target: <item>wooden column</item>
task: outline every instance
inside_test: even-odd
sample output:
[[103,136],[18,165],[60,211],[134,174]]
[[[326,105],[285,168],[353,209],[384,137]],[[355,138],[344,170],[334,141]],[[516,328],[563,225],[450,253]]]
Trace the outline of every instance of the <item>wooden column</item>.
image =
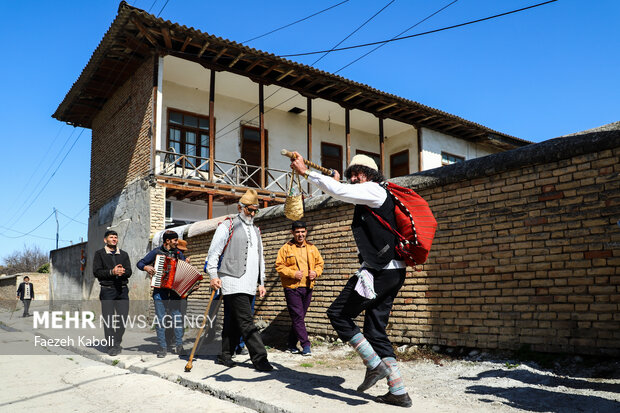
[[[151,136],[151,169],[153,172],[157,171],[156,161],[157,159],[156,153],[157,149],[157,113],[157,95],[158,89],[159,67],[159,55],[155,55],[153,58],[154,62],[153,69],[152,99],[152,121],[150,130]],[[166,149],[164,145],[162,145]]]
[[260,184],[261,188],[265,189],[265,138],[264,115],[264,85],[261,83],[259,83],[259,117],[260,139],[260,157],[261,161]]
[[385,171],[384,150],[384,122],[383,118],[379,118],[379,133],[380,155],[380,163],[379,167],[381,172],[385,175]]
[[422,148],[422,131],[421,127],[417,126],[416,128],[417,134],[418,155],[418,171],[422,171],[423,169]]
[[345,126],[346,148],[346,163],[345,168],[348,166],[351,160],[351,152],[350,131],[350,111],[349,109],[345,109]]
[[[214,180],[215,145],[215,121],[214,110],[215,88],[215,71],[211,69],[210,78],[209,103],[209,179],[212,183]],[[213,218],[213,195],[209,193],[208,200],[208,205],[207,218],[209,219]]]
[[[312,160],[312,99],[308,97],[307,100],[307,160]],[[308,194],[311,194],[311,185],[308,181],[307,188]]]

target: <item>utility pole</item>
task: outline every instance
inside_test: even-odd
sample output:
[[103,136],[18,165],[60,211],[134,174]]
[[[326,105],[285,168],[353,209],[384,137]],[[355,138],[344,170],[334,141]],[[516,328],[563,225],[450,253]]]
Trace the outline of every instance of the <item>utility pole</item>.
[[56,222],[56,249],[58,249],[59,245],[59,229],[58,216],[58,212],[56,208],[54,206],[54,211]]

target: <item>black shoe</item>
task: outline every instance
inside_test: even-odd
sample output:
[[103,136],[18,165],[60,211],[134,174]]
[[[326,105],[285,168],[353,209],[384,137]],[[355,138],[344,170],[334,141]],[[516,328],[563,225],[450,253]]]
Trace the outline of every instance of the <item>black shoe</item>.
[[255,369],[262,372],[269,372],[275,369],[273,367],[265,358],[265,360],[255,363],[254,364]]
[[357,391],[359,392],[363,392],[368,389],[375,385],[378,381],[388,376],[391,370],[382,360],[379,365],[373,369],[367,369],[363,383],[358,386]]
[[174,354],[181,356],[185,355],[185,351],[182,345],[179,345],[174,348]]
[[167,352],[166,348],[159,347],[158,351],[157,352],[157,358],[164,358],[166,356]]
[[119,346],[112,346],[108,351],[108,355],[112,356],[116,356],[120,354],[121,352],[121,347]]
[[220,364],[230,368],[231,367],[233,367],[237,364],[230,358],[224,357],[220,355],[218,355],[216,359],[216,364]]
[[407,393],[400,395],[395,395],[389,392],[387,394],[380,396],[376,397],[376,402],[388,404],[397,406],[402,407],[412,407],[412,400]]

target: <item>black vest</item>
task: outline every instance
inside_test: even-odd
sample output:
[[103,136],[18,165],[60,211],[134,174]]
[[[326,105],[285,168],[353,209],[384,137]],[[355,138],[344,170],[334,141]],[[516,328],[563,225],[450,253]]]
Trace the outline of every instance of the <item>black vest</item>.
[[[361,205],[356,205],[355,207],[353,220],[351,226],[353,233],[361,258],[370,268],[377,269],[381,269],[393,259],[398,259],[395,250],[397,240],[395,236],[390,230],[386,228],[373,216],[368,207]],[[371,209],[389,223],[395,229],[396,225],[394,210],[394,203],[392,198],[389,194],[381,207]]]

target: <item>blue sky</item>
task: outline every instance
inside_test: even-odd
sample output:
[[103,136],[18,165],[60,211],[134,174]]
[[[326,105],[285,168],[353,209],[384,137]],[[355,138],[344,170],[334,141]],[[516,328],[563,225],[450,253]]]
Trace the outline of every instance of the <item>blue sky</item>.
[[[516,14],[452,30],[390,43],[338,73],[345,77],[471,120],[502,132],[536,142],[620,120],[620,53],[619,0],[561,0],[550,4]],[[87,236],[90,147],[90,130],[75,129],[50,117],[77,78],[116,15],[119,2],[107,0],[89,1],[68,0],[61,2],[37,1],[4,3],[1,31],[3,62],[1,66],[3,109],[0,114],[2,125],[4,188],[0,211],[0,258],[26,245],[38,245],[45,251],[55,248],[56,223],[52,208],[57,208],[60,248]],[[133,0],[128,3],[150,12],[163,18],[240,43],[334,5],[339,0],[317,0],[313,2],[255,1]],[[305,21],[246,44],[279,55],[330,49],[390,1],[352,0]],[[397,0],[341,45],[346,46],[389,39],[453,1]],[[536,4],[537,0],[460,0],[405,34],[413,34],[469,21]],[[371,49],[364,48],[329,54],[315,66],[333,73]],[[291,58],[310,65],[317,55]]]

